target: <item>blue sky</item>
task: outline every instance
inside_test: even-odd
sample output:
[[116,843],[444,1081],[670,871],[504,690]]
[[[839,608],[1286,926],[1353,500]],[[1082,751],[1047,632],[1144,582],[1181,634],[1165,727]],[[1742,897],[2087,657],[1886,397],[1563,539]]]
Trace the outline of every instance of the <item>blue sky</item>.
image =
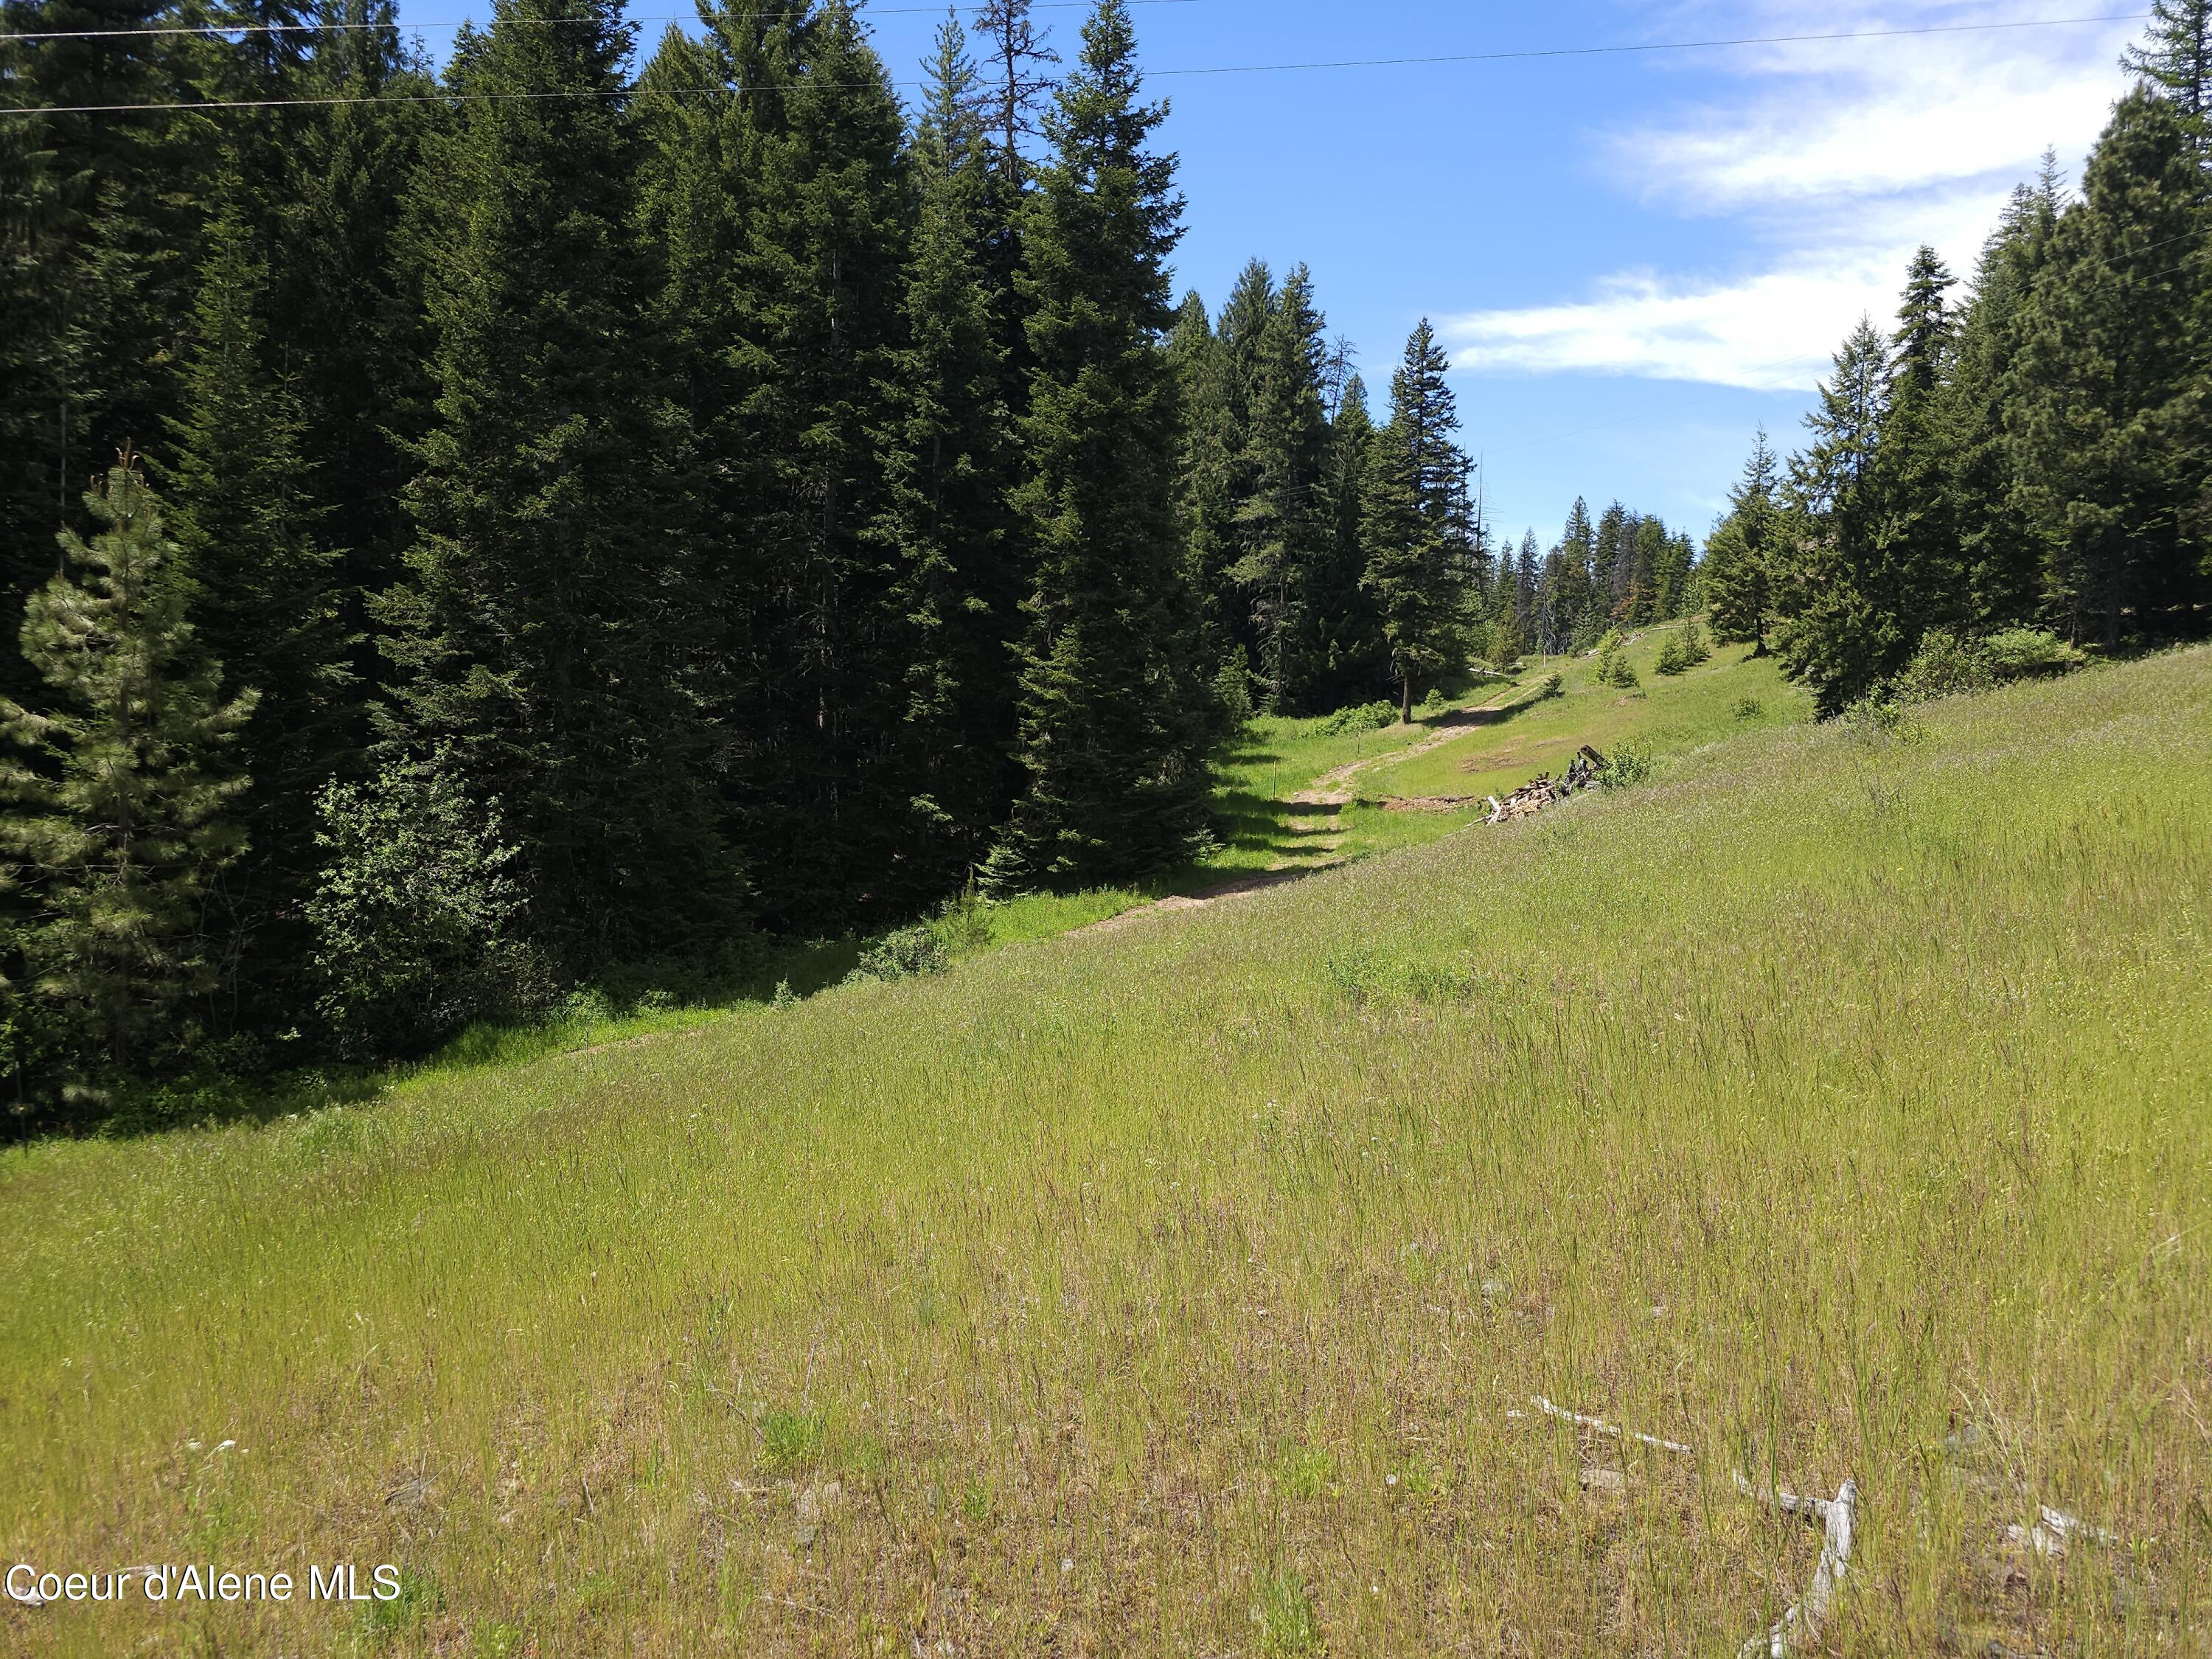
[[[1912,247],[1931,241],[1963,276],[2006,194],[2053,144],[2071,178],[2125,82],[2116,59],[2142,24],[2112,18],[2143,1],[1689,0],[1675,4],[1559,0],[1535,6],[1410,0],[1137,0],[1134,13],[1153,89],[1173,104],[1164,141],[1180,154],[1189,208],[1177,279],[1217,306],[1248,258],[1311,265],[1331,329],[1352,337],[1378,407],[1407,331],[1425,313],[1453,350],[1467,445],[1486,461],[1486,501],[1495,528],[1553,538],[1574,497],[1622,501],[1702,534],[1762,421],[1790,448],[1830,351],[1861,312],[1890,313]],[[1244,74],[1178,72],[1340,60],[1519,52],[2087,17],[2106,21],[1884,39]],[[944,9],[883,0],[866,10],[893,75],[910,83]],[[459,0],[404,0],[410,27],[489,13]],[[1037,13],[1071,58],[1085,6],[1040,3]],[[689,10],[672,0],[632,0],[641,21]],[[425,27],[426,43],[441,54],[450,33]]]

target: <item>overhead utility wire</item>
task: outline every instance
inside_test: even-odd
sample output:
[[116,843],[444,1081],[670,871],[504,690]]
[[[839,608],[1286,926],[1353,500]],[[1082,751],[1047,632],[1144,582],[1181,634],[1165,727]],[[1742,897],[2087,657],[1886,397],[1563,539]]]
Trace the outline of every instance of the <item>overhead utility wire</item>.
[[[1460,64],[1778,45],[1820,43],[1990,32],[2142,20],[2151,13],[2134,12],[1996,23],[1944,25],[1841,33],[1544,49],[1426,57],[1144,70],[1146,79],[1440,64]],[[857,90],[878,82],[836,83],[809,81],[735,88],[728,86],[496,94],[443,92],[381,97],[337,96],[260,100],[207,100],[0,109],[0,115],[100,114],[135,112],[204,111],[435,102],[452,103],[669,96],[711,96],[798,90],[804,87],[849,87]],[[894,86],[921,86],[926,82],[891,80]]]
[[[182,36],[233,37],[250,35],[361,32],[388,29],[405,33],[463,29],[471,26],[472,19],[454,22],[340,21],[312,23],[167,25],[106,30],[56,31],[0,33],[0,42],[15,42]],[[981,4],[948,6],[869,7],[869,15],[937,15],[946,9],[975,14],[988,9]],[[596,18],[508,18],[507,24],[538,27],[596,26]],[[699,15],[696,13],[627,18],[624,21],[635,24],[697,22]],[[717,14],[715,21],[741,21],[788,15],[787,10]],[[1035,0],[1034,9],[1088,9],[1093,0]],[[1125,0],[1130,5],[1182,5],[1203,3],[1205,0]]]

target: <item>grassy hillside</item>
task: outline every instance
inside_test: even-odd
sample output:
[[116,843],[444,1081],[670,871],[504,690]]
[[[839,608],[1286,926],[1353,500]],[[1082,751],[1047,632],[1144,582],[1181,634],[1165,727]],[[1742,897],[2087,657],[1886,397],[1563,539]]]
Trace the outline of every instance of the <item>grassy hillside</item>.
[[[1736,1468],[1807,1492],[1859,1481],[1861,1537],[1827,1641],[1840,1652],[2192,1651],[2212,1619],[2212,654],[2201,651],[1933,708],[1899,739],[1804,727],[1752,732],[1684,757],[1646,789],[1584,797],[1521,826],[1472,831],[1210,910],[994,952],[938,979],[860,986],[629,1046],[418,1081],[378,1102],[263,1127],[17,1151],[0,1160],[0,1527],[8,1558],[62,1569],[197,1559],[237,1570],[396,1562],[408,1594],[385,1607],[0,1607],[0,1646],[25,1652],[1249,1654],[1730,1651],[1802,1592],[1819,1535],[1735,1495]],[[2006,1538],[2042,1501],[2113,1533],[2052,1559]],[[1692,1445],[1677,1458],[1577,1431],[1533,1411],[1534,1394]]]
[[1531,678],[1558,671],[1563,681],[1561,696],[1540,702],[1518,701],[1503,718],[1482,721],[1462,738],[1399,765],[1378,769],[1362,781],[1362,793],[1416,797],[1504,795],[1542,771],[1559,775],[1583,744],[1609,754],[1622,744],[1639,744],[1662,755],[1683,752],[1747,732],[1808,720],[1811,699],[1784,679],[1774,658],[1751,658],[1749,646],[1722,646],[1710,660],[1677,677],[1661,676],[1653,666],[1668,630],[1653,629],[1631,640],[1620,653],[1638,672],[1639,684],[1630,690],[1599,685],[1593,656],[1547,659],[1531,669]]

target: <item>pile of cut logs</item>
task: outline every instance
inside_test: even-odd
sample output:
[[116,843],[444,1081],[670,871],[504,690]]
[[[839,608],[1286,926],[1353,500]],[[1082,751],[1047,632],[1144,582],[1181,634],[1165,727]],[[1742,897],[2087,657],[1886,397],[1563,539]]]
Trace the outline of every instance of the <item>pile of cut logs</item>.
[[1529,816],[1573,794],[1595,786],[1606,764],[1603,756],[1586,744],[1571,761],[1564,777],[1555,781],[1548,774],[1542,774],[1502,800],[1494,796],[1487,798],[1492,810],[1485,823],[1494,825]]

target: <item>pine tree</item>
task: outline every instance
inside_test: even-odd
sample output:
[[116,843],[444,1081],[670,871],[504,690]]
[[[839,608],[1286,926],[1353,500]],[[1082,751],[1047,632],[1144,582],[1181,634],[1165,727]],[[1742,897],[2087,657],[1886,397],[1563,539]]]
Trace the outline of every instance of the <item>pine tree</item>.
[[1210,789],[1206,752],[1218,729],[1205,675],[1192,654],[1170,500],[1178,415],[1174,374],[1158,343],[1171,322],[1166,261],[1178,238],[1182,201],[1174,192],[1175,161],[1146,148],[1165,111],[1142,102],[1133,32],[1124,0],[1102,0],[1085,26],[1079,68],[1064,83],[1046,127],[1054,148],[1028,222],[1024,289],[1036,366],[1024,434],[1030,471],[1016,497],[1039,559],[1022,666],[1021,757],[1029,781],[987,873],[997,887],[1084,885],[1124,879],[1182,857],[1204,827]]
[[1458,428],[1455,399],[1446,381],[1449,362],[1425,318],[1414,330],[1392,385],[1392,419],[1376,436],[1363,482],[1364,583],[1379,611],[1404,718],[1410,721],[1417,684],[1429,683],[1447,669],[1467,620],[1464,565],[1455,555],[1452,529],[1467,471],[1467,461],[1450,435]]
[[1317,667],[1303,654],[1313,584],[1334,528],[1327,490],[1330,443],[1322,393],[1323,321],[1314,302],[1310,273],[1302,265],[1292,272],[1271,305],[1257,343],[1249,402],[1245,467],[1250,491],[1238,507],[1236,523],[1243,551],[1231,574],[1248,598],[1254,657],[1270,709],[1287,714],[1306,706]]
[[896,643],[906,695],[896,752],[907,820],[898,827],[904,903],[914,908],[951,890],[984,854],[1015,791],[1012,640],[1025,586],[1006,507],[1017,460],[1000,394],[1000,364],[984,264],[984,193],[991,161],[973,98],[975,74],[957,23],[942,25],[915,149],[921,206],[905,294],[906,345],[894,355],[890,424],[884,436],[888,501],[878,534],[895,562],[894,604],[903,625]]
[[387,667],[369,636],[363,598],[397,581],[411,529],[402,496],[415,465],[410,446],[424,437],[433,416],[419,253],[405,219],[410,187],[439,112],[423,99],[436,89],[433,76],[404,48],[392,0],[337,0],[316,15],[332,24],[293,79],[303,95],[341,100],[298,112],[269,189],[275,198],[257,206],[247,235],[267,251],[268,292],[264,306],[269,368],[286,381],[302,421],[298,444],[307,477],[298,489],[337,530],[342,620],[354,641],[346,661],[357,680],[378,681]]
[[5,850],[27,874],[31,913],[26,952],[36,993],[88,1028],[96,1065],[123,1071],[160,1060],[188,1039],[190,1004],[216,989],[222,941],[210,938],[206,916],[214,884],[246,844],[232,803],[246,783],[232,755],[236,736],[253,710],[252,693],[223,701],[220,670],[196,637],[186,610],[191,586],[162,529],[158,504],[126,453],[85,502],[102,530],[88,542],[69,531],[60,539],[72,573],[56,577],[27,602],[21,646],[44,682],[51,712],[39,714],[0,699],[0,726],[24,760],[0,770],[9,811],[0,820]]
[[738,217],[716,308],[734,404],[707,425],[707,465],[725,478],[718,556],[741,552],[742,566],[724,578],[744,594],[726,652],[741,667],[724,726],[741,744],[732,770],[732,799],[749,839],[762,913],[783,926],[825,926],[883,913],[895,902],[880,874],[895,869],[905,809],[893,755],[902,711],[882,693],[899,676],[891,643],[902,624],[877,525],[886,503],[878,409],[903,331],[902,275],[913,235],[913,200],[900,107],[884,69],[846,0],[763,10],[751,0],[734,0],[712,19],[732,84],[757,88],[732,105],[721,144],[723,175]]
[[254,851],[226,888],[241,961],[249,976],[264,981],[295,970],[298,936],[285,941],[313,866],[313,799],[331,777],[349,766],[365,738],[355,715],[349,640],[339,610],[335,555],[317,539],[325,514],[313,505],[310,473],[301,456],[304,417],[293,387],[270,373],[258,310],[267,290],[267,272],[250,247],[241,214],[227,206],[212,228],[185,373],[184,416],[169,423],[177,453],[167,467],[174,537],[193,586],[196,632],[233,684],[251,692],[267,713],[244,732],[239,758],[253,783],[237,807],[251,828]]
[[2082,201],[2063,214],[2054,231],[2014,373],[2016,498],[2045,552],[2045,604],[2050,618],[2077,640],[2093,636],[2112,647],[2133,633],[2152,637],[2200,632],[2205,596],[2201,516],[2208,471],[2201,441],[2209,381],[2199,354],[2208,294],[2204,183],[2179,108],[2172,100],[2140,88],[2121,100],[2085,171]]
[[1778,465],[1762,427],[1741,480],[1730,492],[1730,512],[1710,539],[1702,574],[1704,596],[1715,636],[1723,642],[1751,642],[1754,656],[1765,655],[1775,605],[1775,561],[1781,553],[1781,510],[1777,499]]
[[1687,574],[1686,566],[1677,569],[1672,556],[1673,541],[1662,520],[1654,516],[1637,519],[1629,575],[1616,612],[1623,625],[1638,629],[1680,614],[1682,591]]
[[1953,465],[1939,393],[1954,372],[1957,323],[1946,298],[1955,281],[1933,249],[1923,245],[1910,265],[1896,331],[1873,489],[1881,517],[1875,532],[1895,580],[1896,629],[1902,637],[1915,643],[1928,628],[1962,626],[1966,588],[1951,486]]
[[1365,565],[1361,534],[1364,514],[1363,475],[1376,435],[1364,383],[1357,374],[1351,374],[1339,394],[1328,434],[1323,489],[1329,511],[1325,544],[1306,584],[1303,642],[1298,650],[1311,675],[1304,696],[1307,708],[1322,711],[1372,699],[1389,686],[1388,649],[1372,595],[1362,585]]
[[2212,115],[2212,0],[2154,0],[2147,42],[2128,49],[2123,65],[2165,91],[2179,108],[2200,147],[2212,134],[2206,125]]
[[1194,620],[1205,656],[1224,661],[1237,647],[1243,620],[1227,574],[1236,560],[1236,478],[1245,439],[1226,347],[1217,335],[1201,297],[1193,290],[1180,305],[1167,341],[1167,356],[1175,373],[1182,415],[1176,469],[1176,518],[1185,576],[1197,609]]
[[[8,0],[0,47],[0,108],[95,107],[101,112],[0,117],[0,636],[13,640],[28,592],[55,573],[55,534],[70,517],[98,456],[155,436],[169,403],[177,323],[186,312],[213,125],[180,118],[164,106],[205,95],[187,77],[203,48],[188,35],[159,32],[165,9],[155,0]],[[44,694],[13,652],[0,652],[0,686],[33,698]]]
[[463,101],[422,184],[437,415],[406,499],[420,530],[407,556],[408,581],[380,602],[403,684],[398,739],[417,753],[450,752],[475,799],[499,799],[526,855],[519,870],[537,939],[574,969],[718,938],[730,927],[735,896],[730,866],[698,781],[703,737],[685,673],[698,653],[690,532],[680,487],[687,441],[662,380],[663,344],[646,325],[653,275],[631,234],[632,132],[621,107],[629,33],[612,0],[502,0],[489,35],[463,40],[452,75]]
[[2047,163],[2042,185],[2018,189],[1979,258],[1971,296],[1961,314],[1952,371],[1936,393],[1936,412],[1948,470],[1944,487],[1957,537],[1960,575],[1954,610],[1967,633],[1983,634],[2036,620],[2041,597],[2042,570],[2038,540],[2022,511],[2014,478],[2014,444],[2007,427],[2017,394],[2014,372],[2036,275],[2045,261],[2060,205],[2055,163]]
[[1901,666],[1914,641],[1905,634],[1895,578],[1878,536],[1880,516],[1872,476],[1888,392],[1888,351],[1870,319],[1863,319],[1838,350],[1832,375],[1820,388],[1819,407],[1805,418],[1814,441],[1790,463],[1785,495],[1795,545],[1783,560],[1778,607],[1785,617],[1780,650],[1787,672],[1808,685],[1822,715],[1835,714]]

